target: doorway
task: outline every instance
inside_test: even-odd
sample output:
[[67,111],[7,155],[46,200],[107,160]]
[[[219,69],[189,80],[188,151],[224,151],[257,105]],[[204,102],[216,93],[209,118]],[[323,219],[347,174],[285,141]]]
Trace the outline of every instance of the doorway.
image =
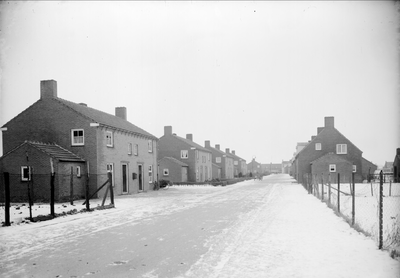
[[125,163],[123,163],[122,166],[122,193],[124,194],[128,193],[129,189],[128,178],[128,165]]
[[140,164],[138,166],[138,178],[139,188],[139,192],[143,191],[144,190],[143,185],[143,166],[144,165]]

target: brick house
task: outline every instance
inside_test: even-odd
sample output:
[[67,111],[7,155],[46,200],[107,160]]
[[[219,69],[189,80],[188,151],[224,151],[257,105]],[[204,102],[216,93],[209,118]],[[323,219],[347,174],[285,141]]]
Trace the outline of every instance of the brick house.
[[179,160],[172,157],[163,157],[163,158],[159,160],[159,170],[160,172],[159,179],[168,180],[172,182],[187,182],[188,180],[188,171],[189,165]]
[[393,164],[393,176],[394,182],[399,183],[400,183],[400,148],[397,148]]
[[[205,148],[211,152],[212,154],[212,163],[220,166],[221,168],[221,179],[233,179],[234,177],[234,159],[233,155],[230,154],[229,149],[226,149],[226,153],[221,150],[220,151],[220,146],[219,144],[215,145],[215,148],[211,147],[210,142],[211,141],[207,140],[205,142]],[[213,173],[213,176],[215,176],[215,173]]]
[[263,174],[262,165],[256,161],[255,162],[255,158],[253,158],[251,162],[247,164],[247,168],[249,175],[251,172],[252,176],[260,174]]
[[[317,128],[317,135],[312,137],[308,144],[301,149],[296,155],[293,161],[293,175],[296,180],[301,183],[305,181],[304,176],[306,174],[313,174],[311,164],[315,161],[326,154],[333,153],[341,157],[342,159],[350,162],[354,168],[356,182],[362,182],[362,151],[358,148],[334,127],[334,117],[325,117],[325,126]],[[329,168],[325,168],[324,173],[329,172]],[[333,158],[333,156],[327,156],[329,157]]]
[[[84,159],[89,166],[91,193],[107,179],[107,172],[112,172],[115,195],[135,193],[141,191],[146,191],[153,187],[152,184],[157,163],[157,138],[149,133],[127,121],[127,111],[125,107],[117,107],[113,115],[91,108],[82,103],[75,103],[59,98],[57,91],[57,82],[53,80],[41,81],[40,99],[3,126],[3,149],[6,154],[26,140],[54,143]],[[102,196],[105,190],[101,190],[97,196]]]
[[[0,167],[2,172],[9,172],[11,187],[10,193],[12,201],[28,201],[28,187],[27,183],[30,182],[32,198],[36,201],[41,200],[50,200],[50,178],[52,170],[56,173],[54,185],[55,191],[55,200],[58,201],[69,199],[70,195],[70,186],[72,177],[73,193],[74,199],[84,198],[85,194],[85,184],[86,164],[85,160],[56,144],[47,144],[36,142],[25,141],[14,149],[4,154],[0,159]],[[0,189],[0,200],[4,200],[4,188]]]
[[233,151],[231,153],[234,159],[234,176],[237,177],[241,175],[244,176],[247,174],[247,167],[246,160],[236,155],[235,150],[231,150]]
[[330,173],[330,179],[332,183],[337,183],[337,174],[340,173],[340,178],[341,182],[347,183],[351,182],[351,178],[353,170],[353,164],[345,158],[338,155],[334,153],[328,153],[324,155],[311,162],[311,171],[314,179],[316,175],[316,177],[318,182],[321,183],[321,176],[325,184],[328,180],[329,175]]
[[361,159],[362,165],[362,176],[363,180],[367,180],[369,183],[371,176],[369,176],[374,174],[374,173],[377,169],[377,165],[374,164],[366,159],[362,157],[362,161]]
[[188,182],[204,182],[212,179],[212,153],[208,150],[193,141],[193,134],[187,134],[185,139],[172,133],[172,126],[164,126],[164,135],[159,140],[159,158],[162,159],[166,157],[171,157],[188,165],[187,171]]
[[268,164],[261,164],[262,173],[269,174],[274,174],[281,173],[282,169],[282,164],[280,163],[270,163]]

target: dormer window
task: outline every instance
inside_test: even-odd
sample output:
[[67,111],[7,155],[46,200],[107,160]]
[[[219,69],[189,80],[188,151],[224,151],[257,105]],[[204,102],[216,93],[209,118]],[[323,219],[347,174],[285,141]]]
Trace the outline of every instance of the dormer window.
[[337,144],[336,147],[336,153],[339,154],[347,154],[347,144]]
[[82,129],[72,129],[71,132],[71,140],[72,146],[83,146],[84,144],[84,130]]
[[321,143],[315,143],[315,150],[321,150],[322,148],[321,147]]

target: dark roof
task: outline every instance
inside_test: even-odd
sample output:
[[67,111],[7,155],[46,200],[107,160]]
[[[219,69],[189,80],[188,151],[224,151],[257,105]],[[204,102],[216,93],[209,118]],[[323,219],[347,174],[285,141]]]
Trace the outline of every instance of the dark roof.
[[[221,155],[225,155],[229,157],[234,158],[234,155],[231,153],[225,153],[225,152],[221,150],[210,146],[209,148],[211,148],[209,149],[207,148],[206,148],[209,152],[211,151],[215,151],[221,154]],[[211,149],[212,149],[213,150],[209,150]]]
[[94,122],[107,126],[123,130],[148,137],[152,139],[158,140],[158,138],[133,124],[128,121],[121,118],[117,116],[106,113],[87,106],[68,101],[60,98],[54,98],[54,100],[59,102],[68,107],[72,109],[78,113],[90,119]]
[[51,157],[60,161],[67,162],[85,162],[85,160],[84,159],[69,151],[56,144],[49,144],[38,142],[26,141],[21,144],[12,150],[5,154],[2,158],[8,155],[18,149],[24,145],[29,145],[46,154]]
[[176,135],[171,135],[174,137],[195,148],[203,151],[211,153],[211,151],[192,141],[188,139],[183,138]]
[[340,160],[347,162],[351,164],[353,164],[350,161],[334,153],[328,153],[316,159],[309,164],[312,164],[318,162],[320,160],[321,160],[327,156],[333,156],[339,159]]
[[160,162],[162,160],[167,160],[182,166],[187,167],[188,167],[188,164],[185,163],[175,158],[171,157],[165,157],[161,159],[160,158]]

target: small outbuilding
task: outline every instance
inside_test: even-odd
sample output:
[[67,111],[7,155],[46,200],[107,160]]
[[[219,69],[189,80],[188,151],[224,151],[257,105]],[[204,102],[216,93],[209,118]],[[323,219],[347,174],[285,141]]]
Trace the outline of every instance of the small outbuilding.
[[172,157],[165,157],[159,160],[159,169],[160,173],[159,178],[161,180],[168,180],[172,182],[187,182],[188,180],[188,164],[182,162]]

